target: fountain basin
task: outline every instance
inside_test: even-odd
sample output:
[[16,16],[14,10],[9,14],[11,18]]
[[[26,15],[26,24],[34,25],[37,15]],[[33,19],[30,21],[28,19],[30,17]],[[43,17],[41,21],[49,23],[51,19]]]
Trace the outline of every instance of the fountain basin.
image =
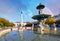
[[10,32],[12,30],[9,29],[7,29],[0,32],[0,37],[1,37]]

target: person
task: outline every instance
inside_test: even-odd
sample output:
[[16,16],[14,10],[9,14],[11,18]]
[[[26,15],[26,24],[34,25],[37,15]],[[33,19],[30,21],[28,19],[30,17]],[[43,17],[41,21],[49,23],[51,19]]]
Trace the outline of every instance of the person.
[[12,27],[11,30],[12,32]]

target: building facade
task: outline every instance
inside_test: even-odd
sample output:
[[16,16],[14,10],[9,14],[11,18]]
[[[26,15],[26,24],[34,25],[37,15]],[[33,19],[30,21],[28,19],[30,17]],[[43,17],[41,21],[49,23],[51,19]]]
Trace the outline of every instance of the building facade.
[[[15,23],[15,27],[20,27],[21,26],[21,22],[15,22],[14,25]],[[23,22],[22,25],[25,26],[26,24],[26,22]]]

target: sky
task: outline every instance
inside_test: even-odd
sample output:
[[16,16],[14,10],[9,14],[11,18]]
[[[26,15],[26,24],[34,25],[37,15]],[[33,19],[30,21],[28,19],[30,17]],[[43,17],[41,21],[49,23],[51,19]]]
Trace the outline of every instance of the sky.
[[23,15],[23,21],[25,22],[34,21],[36,21],[31,18],[31,17],[38,14],[38,9],[37,11],[36,6],[40,4],[41,3],[45,5],[45,7],[43,11],[43,13],[51,14],[52,15],[56,15],[60,13],[60,0],[0,0],[0,17],[4,18],[12,22],[20,22],[21,19],[20,18],[21,11]]

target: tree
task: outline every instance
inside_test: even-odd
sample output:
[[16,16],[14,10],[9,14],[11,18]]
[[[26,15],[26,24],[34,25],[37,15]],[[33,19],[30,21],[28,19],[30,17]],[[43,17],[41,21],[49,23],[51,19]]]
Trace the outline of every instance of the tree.
[[13,26],[15,25],[4,18],[0,18],[0,26],[5,26],[10,27],[8,26]]
[[32,26],[32,22],[28,22],[25,26],[30,27]]
[[54,18],[53,17],[49,17],[45,22],[47,24],[52,24],[56,22]]
[[14,23],[10,23],[11,28],[12,27],[16,25]]
[[9,26],[10,22],[7,20],[3,18],[0,18],[0,22],[3,23],[3,26]]
[[3,23],[1,21],[0,24],[1,28],[3,25]]
[[56,24],[60,24],[60,19],[56,21]]

